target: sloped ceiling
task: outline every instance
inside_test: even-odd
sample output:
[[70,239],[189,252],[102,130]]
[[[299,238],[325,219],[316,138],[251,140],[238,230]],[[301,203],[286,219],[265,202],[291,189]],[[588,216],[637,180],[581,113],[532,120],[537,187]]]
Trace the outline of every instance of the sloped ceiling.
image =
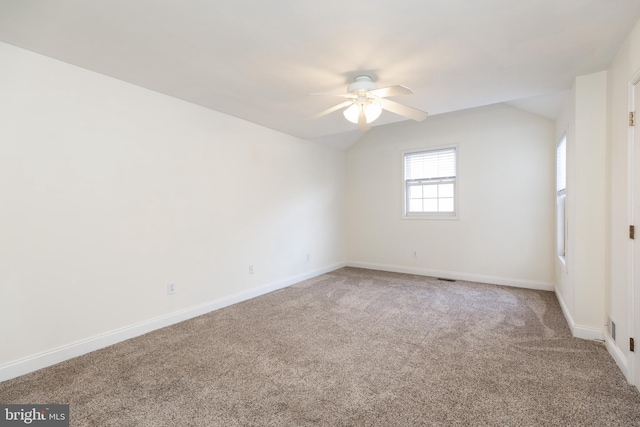
[[[570,88],[574,76],[605,70],[640,14],[640,0],[370,0],[366,1],[308,0],[0,0],[0,41],[4,42],[293,135],[346,149],[362,134],[338,112],[313,121],[305,119],[339,102],[340,98],[307,96],[313,92],[343,93],[356,74],[370,74],[380,87],[403,83],[416,93],[393,99],[435,114],[501,102],[511,102],[516,106],[552,116],[545,104],[557,105],[558,93]],[[405,119],[386,111],[375,126]]]

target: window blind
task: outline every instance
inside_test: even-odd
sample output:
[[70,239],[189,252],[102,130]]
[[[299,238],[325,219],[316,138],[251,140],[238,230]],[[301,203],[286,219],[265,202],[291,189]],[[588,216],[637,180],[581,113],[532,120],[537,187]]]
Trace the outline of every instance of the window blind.
[[455,178],[456,174],[456,148],[446,148],[448,149],[437,150],[425,152],[411,153],[405,155],[405,180],[425,180],[443,178]]
[[566,137],[563,137],[557,147],[557,192],[559,192],[566,189]]

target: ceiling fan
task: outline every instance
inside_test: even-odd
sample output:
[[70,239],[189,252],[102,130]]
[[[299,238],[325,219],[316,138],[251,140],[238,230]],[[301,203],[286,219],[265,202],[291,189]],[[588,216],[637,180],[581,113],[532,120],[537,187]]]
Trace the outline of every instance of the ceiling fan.
[[401,85],[378,88],[369,75],[360,75],[354,78],[354,82],[349,85],[345,94],[336,94],[314,93],[309,95],[324,95],[341,97],[348,99],[310,118],[317,119],[338,110],[344,108],[343,114],[347,120],[358,125],[358,129],[364,131],[368,130],[372,122],[378,118],[383,109],[416,121],[422,121],[427,118],[428,113],[390,100],[385,98],[393,96],[413,94],[413,90]]

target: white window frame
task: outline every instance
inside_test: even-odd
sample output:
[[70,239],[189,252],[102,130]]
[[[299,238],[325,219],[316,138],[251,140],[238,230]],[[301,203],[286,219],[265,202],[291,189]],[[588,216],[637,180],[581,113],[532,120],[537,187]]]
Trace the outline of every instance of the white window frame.
[[[566,266],[566,259],[568,240],[567,205],[566,206],[567,188],[567,139],[565,133],[556,146],[556,253],[559,260],[562,264]],[[560,165],[559,151],[562,144],[564,144],[564,165]],[[561,167],[564,167],[564,184],[559,183],[560,173]]]
[[[445,146],[437,146],[411,150],[402,152],[402,164],[401,168],[402,174],[402,195],[402,219],[436,219],[455,220],[459,219],[459,174],[458,167],[459,149],[458,145],[447,145]],[[414,212],[410,213],[408,209],[408,189],[410,185],[406,179],[406,173],[405,169],[406,165],[406,156],[419,153],[425,153],[434,152],[454,149],[455,155],[455,168],[456,170],[455,177],[443,178],[437,178],[424,180],[426,184],[428,180],[435,185],[446,182],[454,185],[454,194],[453,198],[454,208],[453,212]]]

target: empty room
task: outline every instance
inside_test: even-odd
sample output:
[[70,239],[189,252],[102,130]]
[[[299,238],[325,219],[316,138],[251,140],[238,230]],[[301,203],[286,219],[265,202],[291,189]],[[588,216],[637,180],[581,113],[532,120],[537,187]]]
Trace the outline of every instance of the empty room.
[[301,1],[0,0],[0,425],[47,426],[454,426],[640,426],[640,348],[640,247],[636,247],[635,225],[640,223],[640,133],[636,112],[640,103],[640,3],[636,0],[543,0]]

